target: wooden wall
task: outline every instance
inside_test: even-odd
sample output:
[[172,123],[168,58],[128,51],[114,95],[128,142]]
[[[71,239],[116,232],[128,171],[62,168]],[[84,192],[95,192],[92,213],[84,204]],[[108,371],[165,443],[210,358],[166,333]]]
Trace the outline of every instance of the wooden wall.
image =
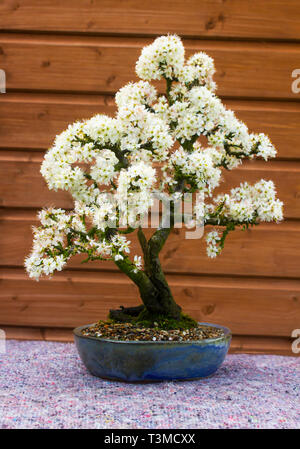
[[289,337],[293,329],[300,328],[300,284],[299,277],[300,255],[300,145],[299,140],[300,96],[291,91],[292,71],[300,67],[300,7],[298,0],[150,0],[63,0],[2,0],[0,4],[0,68],[5,70],[7,78],[7,93],[0,95],[1,220],[0,225],[1,250],[0,255],[1,275],[0,326],[21,326],[45,328],[50,336],[52,328],[66,329],[104,317],[110,308],[123,304],[137,304],[137,290],[109,263],[82,265],[76,257],[64,272],[56,274],[52,280],[30,281],[24,272],[23,261],[31,246],[31,225],[36,223],[36,210],[44,206],[72,207],[68,194],[49,192],[38,170],[45,151],[59,132],[70,122],[100,113],[114,114],[115,109],[113,95],[124,83],[135,79],[134,65],[142,47],[158,35],[175,32],[184,38],[187,54],[201,50],[214,57],[217,71],[218,94],[254,132],[268,132],[278,149],[278,159],[269,163],[258,161],[244,164],[240,169],[226,175],[227,186],[237,185],[242,180],[253,182],[260,178],[273,179],[278,187],[279,196],[285,203],[285,222],[279,225],[262,225],[254,230],[234,233],[229,238],[223,254],[216,260],[206,258],[203,241],[183,240],[176,232],[164,252],[162,260],[177,301],[198,320],[223,323],[233,330],[237,347],[290,352]]

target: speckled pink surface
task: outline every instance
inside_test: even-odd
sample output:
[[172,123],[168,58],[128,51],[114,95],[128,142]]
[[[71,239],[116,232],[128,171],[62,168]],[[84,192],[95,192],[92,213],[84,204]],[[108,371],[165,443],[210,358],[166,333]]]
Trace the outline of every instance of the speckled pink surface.
[[19,341],[9,340],[7,344],[6,354],[0,354],[0,428],[85,428],[89,429],[138,428],[150,429],[197,428],[300,428],[300,359],[295,357],[240,355],[229,355],[222,366],[213,377],[200,380],[187,382],[168,382],[156,384],[126,384],[101,380],[90,375],[80,361],[74,345],[67,343]]

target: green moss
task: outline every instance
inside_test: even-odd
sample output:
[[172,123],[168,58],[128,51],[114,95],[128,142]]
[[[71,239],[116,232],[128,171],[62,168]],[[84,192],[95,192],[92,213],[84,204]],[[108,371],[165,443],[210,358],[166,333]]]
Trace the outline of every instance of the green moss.
[[180,314],[180,318],[178,320],[164,315],[154,315],[150,314],[147,310],[145,310],[136,318],[135,323],[140,326],[145,327],[156,328],[165,330],[178,329],[187,329],[197,327],[197,322],[187,315],[183,314]]
[[131,317],[128,315],[126,316],[127,320],[108,320],[111,322],[122,322],[126,321],[137,326],[145,328],[155,328],[164,330],[179,329],[188,329],[192,328],[197,327],[197,322],[187,315],[181,314],[179,320],[163,315],[150,314],[147,310],[143,310],[137,317]]

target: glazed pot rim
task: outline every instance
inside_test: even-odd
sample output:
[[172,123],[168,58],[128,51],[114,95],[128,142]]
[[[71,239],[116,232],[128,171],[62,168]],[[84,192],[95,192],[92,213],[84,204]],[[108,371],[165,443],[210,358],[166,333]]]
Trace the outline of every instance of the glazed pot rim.
[[144,340],[140,341],[124,340],[119,340],[103,338],[92,336],[83,335],[81,331],[86,328],[94,325],[98,323],[94,323],[80,326],[73,329],[73,334],[80,338],[87,339],[116,344],[139,344],[143,345],[148,344],[158,344],[162,345],[165,344],[170,345],[187,344],[191,344],[195,343],[200,344],[204,344],[217,342],[231,337],[232,335],[231,330],[224,326],[212,323],[198,322],[199,326],[200,325],[212,327],[223,330],[224,335],[217,337],[198,340],[182,341],[162,341]]

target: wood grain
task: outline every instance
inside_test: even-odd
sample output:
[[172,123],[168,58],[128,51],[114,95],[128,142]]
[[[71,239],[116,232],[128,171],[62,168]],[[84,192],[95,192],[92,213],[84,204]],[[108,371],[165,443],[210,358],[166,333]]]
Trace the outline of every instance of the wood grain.
[[[0,327],[5,333],[5,339],[26,340],[44,340],[43,331],[41,328],[27,327],[5,326]],[[70,330],[68,333],[71,334]],[[69,338],[69,340],[71,336],[70,334]]]
[[[56,135],[63,131],[69,124],[79,120],[89,118],[98,113],[113,116],[115,113],[115,107],[114,98],[110,96],[90,95],[34,94],[8,93],[0,96],[0,123],[1,139],[0,146],[8,148],[20,148],[47,149],[51,146]],[[300,114],[300,104],[299,106],[299,116]],[[16,126],[18,130],[16,133]]]
[[[138,295],[134,286],[120,273],[85,273],[65,271],[56,275],[50,280],[42,280],[38,283],[29,279],[22,269],[1,269],[0,276],[2,286],[0,294],[0,325],[71,328],[84,323],[94,322],[98,319],[104,319],[110,308],[117,307],[121,304],[134,305],[138,303]],[[235,335],[288,336],[299,324],[300,308],[299,304],[300,285],[299,281],[250,279],[244,280],[237,278],[196,277],[172,275],[168,279],[177,301],[183,306],[185,311],[200,321],[220,323],[230,327]]]
[[230,346],[229,353],[236,354],[246,353],[251,354],[269,354],[289,356],[296,357],[300,357],[300,353],[296,354],[291,351],[292,341],[290,338],[266,337],[242,336],[234,335]]
[[[56,135],[66,128],[70,123],[90,117],[98,113],[102,113],[111,116],[115,114],[114,97],[97,95],[39,94],[8,93],[0,96],[0,130],[1,134],[0,147],[7,148],[48,149],[51,145]],[[236,112],[236,116],[245,122],[250,130],[254,132],[264,132],[268,134],[277,149],[279,157],[287,159],[300,158],[300,147],[298,134],[300,119],[300,103],[260,101],[227,100],[223,101],[228,107]]]
[[11,0],[3,0],[0,6],[0,25],[2,30],[28,30],[54,32],[63,32],[133,34],[151,35],[173,33],[178,33],[185,36],[235,38],[300,39],[300,27],[299,4],[297,0],[270,0],[266,1],[256,0],[229,0],[225,1],[215,0],[184,0],[145,0],[141,1],[135,0],[128,1],[116,0],[66,0],[62,2],[58,0],[44,0],[40,3],[33,0],[23,0],[19,2]]
[[[298,243],[300,239],[300,222],[284,222],[278,225],[274,224],[262,224],[254,229],[246,231],[237,230],[228,235],[223,253],[215,259],[209,259],[206,254],[204,237],[197,240],[185,239],[185,230],[175,229],[169,238],[167,244],[161,254],[161,258],[164,270],[169,273],[209,274],[214,275],[265,276],[283,278],[299,278],[300,254],[300,248]],[[31,226],[38,223],[35,219],[35,211],[2,211],[2,217],[0,221],[0,265],[15,266],[22,266],[25,256],[29,253],[32,243],[32,235]],[[68,267],[83,270],[117,270],[113,262],[95,261],[82,265],[83,256],[75,256],[68,262]],[[131,240],[132,254],[141,254],[135,233],[127,237]],[[147,229],[146,234],[149,238],[153,230]]]
[[[136,79],[134,71],[135,63],[140,54],[142,47],[150,43],[152,39],[107,37],[47,36],[2,34],[0,38],[0,66],[7,74],[7,89],[53,91],[108,93],[114,92],[128,82]],[[297,60],[300,60],[300,47],[295,43],[231,42],[189,40],[184,41],[187,56],[200,50],[206,52],[215,59],[216,69],[216,81],[219,85],[218,94],[222,96],[262,98],[298,99],[297,94],[293,93],[291,87],[291,75]]]

